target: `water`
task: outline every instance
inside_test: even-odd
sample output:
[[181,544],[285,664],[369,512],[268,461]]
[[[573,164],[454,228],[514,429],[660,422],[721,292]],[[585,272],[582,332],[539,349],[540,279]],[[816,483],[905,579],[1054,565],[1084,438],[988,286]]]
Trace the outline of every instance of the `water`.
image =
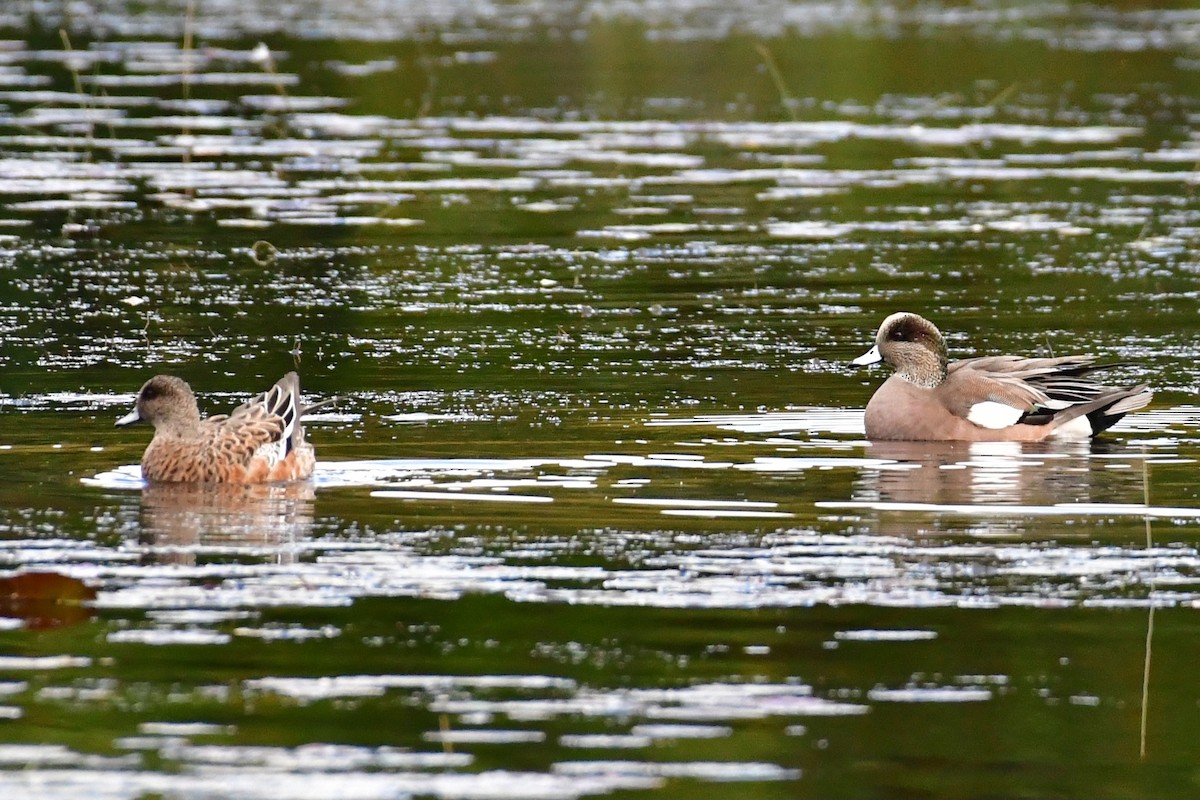
[[[1200,599],[1197,325],[1197,12],[1058,5],[729,4],[260,2],[63,5],[13,1],[0,10],[0,463],[0,728],[0,793],[51,798],[377,798],[1193,796],[1192,615]],[[863,441],[861,410],[883,374],[850,369],[885,315],[904,307],[939,323],[954,354],[1091,352],[1158,390],[1154,402],[1093,444],[892,446]],[[150,374],[170,371],[190,380],[210,414],[230,408],[295,368],[310,398],[341,398],[307,425],[321,461],[311,483],[266,487],[143,487],[136,466],[150,431],[112,428]]]

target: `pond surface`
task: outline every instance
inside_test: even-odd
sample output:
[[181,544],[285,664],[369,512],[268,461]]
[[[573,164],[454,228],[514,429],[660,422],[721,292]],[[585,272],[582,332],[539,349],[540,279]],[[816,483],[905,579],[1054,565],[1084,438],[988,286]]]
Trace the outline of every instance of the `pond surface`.
[[[1197,780],[1196,606],[1200,603],[1200,347],[1196,311],[1200,287],[1200,12],[1118,4],[661,3],[119,2],[58,4],[13,0],[0,9],[0,428],[0,581],[0,795],[45,798],[739,798],[1195,797]],[[883,374],[850,368],[885,315],[901,308],[926,314],[946,332],[953,354],[1095,352],[1123,381],[1151,383],[1156,399],[1096,442],[1070,445],[869,445],[861,411]],[[310,483],[263,487],[143,487],[137,466],[149,429],[113,429],[145,379],[161,371],[189,379],[209,414],[227,410],[293,368],[311,399],[340,398],[307,423],[321,463]]]

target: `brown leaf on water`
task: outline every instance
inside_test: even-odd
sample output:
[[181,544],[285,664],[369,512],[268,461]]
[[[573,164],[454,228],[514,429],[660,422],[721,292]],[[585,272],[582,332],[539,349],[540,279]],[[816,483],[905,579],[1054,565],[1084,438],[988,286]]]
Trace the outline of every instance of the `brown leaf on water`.
[[77,624],[90,618],[92,612],[89,603],[95,599],[96,591],[80,580],[53,572],[24,572],[10,577],[0,578],[0,616],[22,618],[29,629],[43,629]]

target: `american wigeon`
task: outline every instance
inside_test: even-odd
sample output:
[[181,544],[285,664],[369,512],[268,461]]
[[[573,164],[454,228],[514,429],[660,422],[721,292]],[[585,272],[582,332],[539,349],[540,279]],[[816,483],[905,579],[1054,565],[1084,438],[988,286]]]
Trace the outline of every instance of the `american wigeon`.
[[154,376],[141,387],[133,410],[115,423],[120,427],[145,420],[155,426],[154,436],[141,459],[142,476],[149,481],[178,482],[254,483],[305,479],[311,475],[315,465],[314,449],[306,440],[300,420],[305,414],[336,401],[331,399],[307,407],[300,405],[298,375],[290,371],[270,389],[239,406],[228,414],[201,418],[195,397],[189,385],[178,377],[163,375]]
[[872,440],[953,441],[1037,441],[1051,437],[1086,438],[1109,428],[1126,413],[1145,407],[1153,395],[1147,384],[1119,387],[1103,385],[1089,375],[1105,366],[1093,364],[1094,356],[1076,355],[1048,358],[989,356],[949,362],[943,336],[931,322],[913,313],[894,313],[881,323],[873,348],[852,362],[859,366],[885,362],[896,369],[870,399],[865,412],[866,435]]

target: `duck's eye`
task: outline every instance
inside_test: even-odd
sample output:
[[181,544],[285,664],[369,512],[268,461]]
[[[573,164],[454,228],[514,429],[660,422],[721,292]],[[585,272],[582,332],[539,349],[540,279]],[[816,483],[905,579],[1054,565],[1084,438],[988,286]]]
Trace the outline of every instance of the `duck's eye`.
[[904,320],[889,331],[889,338],[898,342],[915,342],[925,338],[925,333],[913,320]]
[[140,399],[144,401],[156,399],[161,394],[161,390],[155,385],[151,384],[144,387],[140,394]]

